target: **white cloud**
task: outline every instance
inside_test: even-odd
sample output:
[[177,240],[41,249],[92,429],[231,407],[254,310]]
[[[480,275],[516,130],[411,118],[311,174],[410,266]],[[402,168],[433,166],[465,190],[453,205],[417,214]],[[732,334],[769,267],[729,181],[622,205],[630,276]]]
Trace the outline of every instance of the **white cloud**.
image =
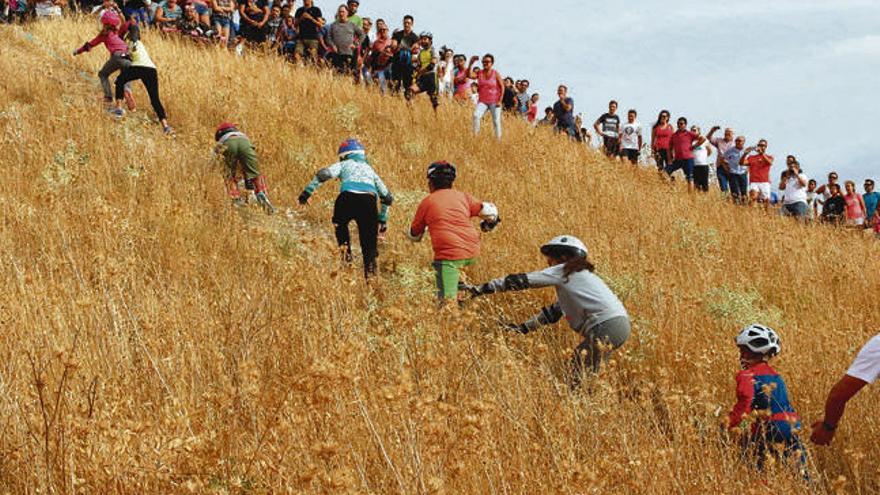
[[850,55],[854,55],[874,57],[880,56],[880,35],[866,35],[864,36],[844,39],[832,42],[829,50],[830,54],[839,56]]

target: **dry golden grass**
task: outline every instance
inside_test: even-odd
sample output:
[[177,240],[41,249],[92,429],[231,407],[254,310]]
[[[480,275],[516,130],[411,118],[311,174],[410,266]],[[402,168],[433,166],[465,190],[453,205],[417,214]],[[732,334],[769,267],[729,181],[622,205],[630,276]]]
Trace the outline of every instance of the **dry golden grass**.
[[[94,74],[107,57],[103,47],[73,60],[66,54],[96,32],[95,22],[62,22],[0,28],[0,156],[6,176],[0,184],[2,276],[0,304],[0,490],[13,493],[702,493],[877,492],[880,488],[880,399],[871,387],[852,402],[833,448],[810,450],[816,483],[810,488],[778,468],[762,476],[743,466],[734,450],[719,443],[717,425],[732,403],[737,354],[731,340],[740,322],[760,318],[779,329],[785,349],[777,364],[806,423],[820,417],[824,396],[865,340],[878,329],[879,244],[831,229],[807,227],[726,205],[713,196],[688,195],[653,174],[606,162],[586,149],[508,121],[503,144],[494,142],[489,125],[479,137],[469,135],[469,111],[445,104],[436,117],[422,98],[412,108],[323,75],[255,57],[239,57],[148,34],[146,43],[159,68],[163,95],[177,138],[164,139],[138,85],[139,111],[118,122],[101,113],[97,87],[77,73]],[[482,262],[469,273],[472,281],[542,266],[536,247],[553,235],[566,231],[585,238],[600,272],[621,295],[635,322],[634,334],[588,395],[572,396],[563,383],[565,361],[578,336],[560,324],[528,337],[505,335],[494,326],[499,314],[522,319],[553,297],[549,290],[477,300],[459,315],[438,313],[433,300],[430,246],[408,244],[402,233],[425,191],[423,175],[427,163],[443,157],[460,166],[459,187],[499,204],[504,221],[497,233],[484,237]],[[255,140],[276,206],[289,206],[315,169],[333,161],[336,143],[352,133],[366,141],[373,164],[395,193],[389,241],[381,247],[381,285],[368,288],[357,270],[339,268],[329,219],[335,186],[324,186],[306,212],[267,218],[256,210],[238,213],[227,203],[219,169],[208,160],[215,123],[232,118]],[[42,46],[23,39],[31,31]]]

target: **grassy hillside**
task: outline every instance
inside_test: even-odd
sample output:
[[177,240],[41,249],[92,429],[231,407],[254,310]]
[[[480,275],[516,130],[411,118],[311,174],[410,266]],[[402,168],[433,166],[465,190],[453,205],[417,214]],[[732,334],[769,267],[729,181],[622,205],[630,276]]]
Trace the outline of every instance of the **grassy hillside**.
[[[138,85],[139,111],[118,122],[102,113],[97,85],[79,73],[94,74],[107,57],[103,48],[74,59],[66,55],[98,29],[93,22],[62,22],[0,28],[0,219],[0,319],[0,489],[14,493],[600,493],[799,492],[808,488],[779,469],[761,476],[743,467],[734,450],[719,443],[717,425],[731,405],[738,355],[732,339],[741,323],[759,320],[777,327],[785,345],[777,364],[806,423],[820,417],[824,396],[865,340],[879,329],[880,248],[878,243],[825,228],[803,226],[724,204],[714,195],[688,195],[649,172],[606,162],[591,151],[509,120],[503,143],[469,133],[469,110],[446,104],[435,117],[426,99],[409,106],[319,74],[259,57],[239,57],[148,34],[145,41],[159,68],[162,95],[177,138],[163,137]],[[459,187],[498,204],[504,220],[497,232],[484,236],[482,262],[468,274],[475,280],[541,267],[540,244],[558,233],[569,232],[586,240],[599,271],[621,296],[635,321],[633,336],[588,395],[571,395],[563,382],[566,360],[578,337],[561,324],[525,338],[497,330],[497,318],[522,319],[553,298],[551,290],[485,298],[458,312],[439,312],[433,299],[430,246],[406,242],[403,232],[425,190],[426,164],[442,157],[460,166]],[[317,167],[333,162],[337,143],[352,134],[365,141],[375,167],[395,193],[388,242],[380,247],[381,281],[365,286],[358,270],[339,267],[329,220],[336,186],[320,189],[311,208],[269,218],[257,210],[235,211],[225,196],[220,168],[209,160],[214,125],[227,118],[238,122],[257,144],[275,206],[288,207]],[[852,403],[833,448],[811,450],[817,491],[880,491],[880,397],[871,387]]]

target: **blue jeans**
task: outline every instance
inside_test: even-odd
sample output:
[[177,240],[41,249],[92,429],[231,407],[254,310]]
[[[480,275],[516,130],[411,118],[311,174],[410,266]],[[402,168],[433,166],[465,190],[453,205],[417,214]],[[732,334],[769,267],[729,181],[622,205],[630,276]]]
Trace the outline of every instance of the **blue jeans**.
[[735,201],[746,201],[748,197],[748,173],[738,174],[732,173],[728,176],[730,191]]
[[693,182],[694,172],[694,158],[688,159],[676,160],[671,164],[666,166],[665,170],[667,174],[671,176],[676,170],[682,169],[686,178],[687,182]]
[[128,19],[134,18],[138,24],[145,26],[149,24],[149,15],[146,9],[124,8],[123,11],[124,16]]
[[720,166],[716,168],[716,175],[718,183],[720,190],[724,193],[728,192],[729,188],[729,177],[727,173],[724,168]]
[[806,202],[796,202],[798,203],[785,204],[783,210],[783,216],[793,216],[797,218],[806,218],[808,211],[808,207]]

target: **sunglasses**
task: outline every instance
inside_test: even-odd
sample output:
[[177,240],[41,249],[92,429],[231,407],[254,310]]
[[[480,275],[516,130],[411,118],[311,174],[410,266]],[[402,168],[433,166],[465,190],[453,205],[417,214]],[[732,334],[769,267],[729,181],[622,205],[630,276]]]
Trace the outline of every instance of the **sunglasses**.
[[828,179],[838,179],[838,176],[834,175],[832,175],[828,177],[830,178]]

